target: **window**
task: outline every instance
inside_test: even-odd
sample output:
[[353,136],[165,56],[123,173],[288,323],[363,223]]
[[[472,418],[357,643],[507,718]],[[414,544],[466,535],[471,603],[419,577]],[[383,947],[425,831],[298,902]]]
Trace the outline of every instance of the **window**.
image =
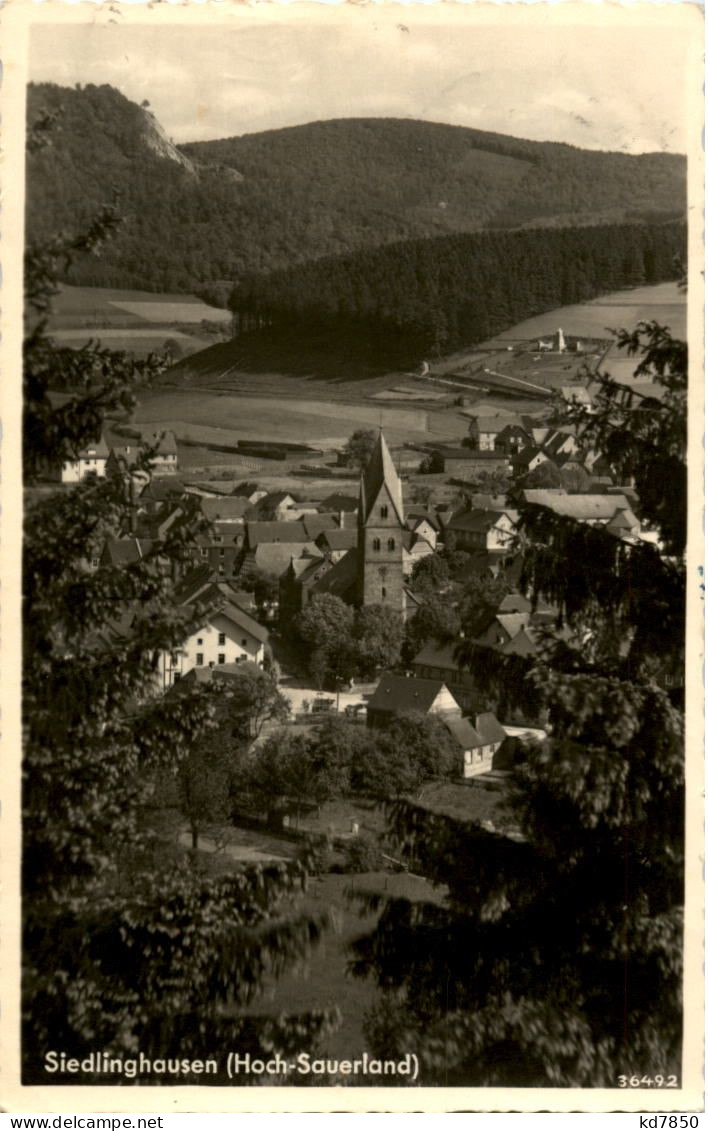
[[247,642],[246,638],[243,638],[241,641],[241,646],[245,648],[247,647]]
[[218,664],[224,664],[225,662],[225,654],[223,653],[219,653],[218,656]]
[[214,535],[213,539],[216,544],[220,543],[224,540],[223,539],[221,535]]
[[394,551],[396,547],[395,539],[391,538],[388,541],[388,550],[390,551]]
[[200,667],[204,665],[204,654],[200,652],[196,654],[196,666]]
[[226,641],[226,635],[224,632],[220,632],[218,636],[218,644],[221,645],[225,645]]
[[374,551],[379,551],[381,547],[381,542],[379,538],[374,538],[373,541],[372,546]]
[[202,557],[205,558],[208,556],[208,548],[206,547],[202,547],[200,552]]
[[225,570],[223,564],[220,564],[218,568],[218,573],[221,577],[225,574]]
[[388,515],[388,506],[383,504],[380,508],[380,516],[385,519]]
[[201,638],[197,638],[197,645],[203,645],[203,638],[199,637]]
[[382,599],[385,599],[386,597],[387,592],[386,587],[382,587],[381,592]]

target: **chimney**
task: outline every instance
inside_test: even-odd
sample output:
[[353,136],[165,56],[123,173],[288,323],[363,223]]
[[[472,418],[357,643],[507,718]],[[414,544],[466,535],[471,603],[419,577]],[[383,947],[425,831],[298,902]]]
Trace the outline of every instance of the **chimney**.
[[340,509],[338,523],[339,529],[344,529],[345,521],[345,512]]

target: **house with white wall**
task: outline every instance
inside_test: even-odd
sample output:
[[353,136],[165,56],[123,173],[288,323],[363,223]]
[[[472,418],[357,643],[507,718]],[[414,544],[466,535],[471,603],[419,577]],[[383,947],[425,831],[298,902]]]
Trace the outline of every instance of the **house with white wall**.
[[161,652],[159,664],[159,680],[163,690],[171,686],[191,669],[250,661],[261,665],[265,658],[265,649],[269,631],[236,604],[226,601],[218,610],[206,615],[201,623],[189,633],[180,648],[170,652]]

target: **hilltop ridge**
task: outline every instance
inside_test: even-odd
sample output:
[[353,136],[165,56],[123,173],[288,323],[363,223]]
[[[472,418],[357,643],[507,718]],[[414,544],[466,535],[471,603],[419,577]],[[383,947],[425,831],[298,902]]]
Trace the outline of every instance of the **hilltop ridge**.
[[583,150],[558,143],[535,142],[463,127],[405,119],[338,119],[220,140],[177,145],[167,137],[145,102],[140,107],[109,85],[65,88],[50,84],[31,84],[28,91],[28,119],[32,121],[46,110],[60,110],[51,145],[28,158],[27,227],[29,239],[41,238],[60,228],[78,229],[119,188],[125,227],[98,259],[80,264],[67,281],[96,285],[200,292],[222,280],[221,294],[210,292],[211,302],[224,303],[226,282],[316,259],[408,240],[493,229],[582,226],[684,217],[686,206],[686,160],[675,154],[632,155]]

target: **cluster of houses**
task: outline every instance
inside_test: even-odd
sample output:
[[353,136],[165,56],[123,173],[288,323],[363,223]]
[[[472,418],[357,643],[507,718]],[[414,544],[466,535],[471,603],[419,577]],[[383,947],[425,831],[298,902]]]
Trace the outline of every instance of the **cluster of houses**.
[[[513,579],[518,512],[500,495],[469,493],[465,504],[454,508],[445,503],[417,506],[404,503],[403,485],[381,430],[355,496],[336,491],[320,501],[303,501],[287,491],[269,492],[257,483],[244,483],[234,488],[219,484],[176,480],[177,452],[173,434],[153,436],[153,475],[135,476],[130,528],[111,535],[86,567],[129,566],[154,551],[174,527],[191,521],[195,508],[202,519],[191,563],[173,574],[175,603],[187,613],[188,632],[180,648],[160,654],[157,675],[159,690],[165,692],[181,680],[202,681],[233,676],[245,662],[263,667],[271,659],[269,622],[276,620],[284,630],[317,594],[334,594],[353,606],[381,605],[394,610],[405,620],[414,614],[421,600],[409,586],[414,565],[443,546],[468,553],[471,569]],[[459,642],[430,640],[424,643],[406,674],[385,671],[366,705],[367,724],[375,729],[394,714],[413,711],[438,715],[459,747],[461,778],[496,772],[508,766],[522,729],[499,722],[457,656]],[[522,489],[523,500],[577,521],[604,527],[611,536],[626,542],[657,541],[636,516],[634,491],[606,482],[597,490],[573,495],[561,488]],[[502,413],[498,417],[476,416],[469,427],[475,448],[460,449],[470,455],[518,461],[533,443],[544,460],[581,460],[577,443],[570,433],[530,426],[529,422]],[[520,592],[510,592],[473,627],[472,644],[507,655],[534,655],[555,628],[555,610],[530,603]],[[67,477],[104,476],[133,466],[140,449],[110,447],[102,440],[82,451],[66,471]],[[257,578],[269,580],[268,597],[255,602],[253,582]]]
[[[519,480],[546,463],[561,472],[575,471],[592,488],[602,488],[612,483],[611,470],[599,453],[583,448],[570,428],[556,429],[543,420],[508,412],[498,411],[490,414],[475,414],[470,417],[468,437],[464,445],[453,447],[442,445],[437,448],[444,473],[462,482],[474,479],[485,473],[507,475]],[[565,400],[591,413],[592,400],[587,389],[581,385],[564,387],[561,391]]]

